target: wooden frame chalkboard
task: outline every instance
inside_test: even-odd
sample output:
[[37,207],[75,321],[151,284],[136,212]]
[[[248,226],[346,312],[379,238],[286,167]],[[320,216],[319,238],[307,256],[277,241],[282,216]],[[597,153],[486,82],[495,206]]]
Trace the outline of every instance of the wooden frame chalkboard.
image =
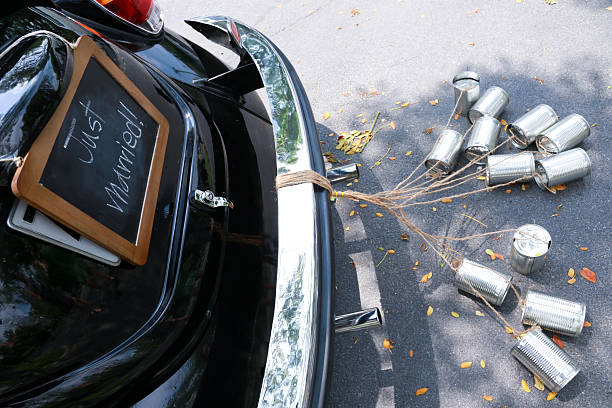
[[[147,259],[169,130],[168,120],[163,115],[95,43],[89,36],[79,37],[75,45],[73,71],[69,86],[57,109],[32,146],[14,176],[12,183],[13,193],[22,200],[135,265],[143,265]],[[90,99],[81,99],[88,91],[90,95],[103,95],[105,101],[93,101],[102,109],[114,108],[116,117],[108,117],[104,120]],[[77,140],[73,135],[78,124],[91,127],[80,131],[88,137]],[[76,159],[71,159],[64,150],[80,147],[81,151]],[[133,184],[134,203],[128,203],[128,180]],[[117,178],[112,183],[103,177],[113,171]],[[116,130],[117,123],[121,123],[128,128],[123,134]],[[112,129],[108,135],[102,131],[107,122]],[[114,157],[115,168],[111,167],[109,157]],[[84,116],[76,117],[77,108]],[[82,174],[89,174],[85,183]],[[95,162],[95,154],[102,158]]]

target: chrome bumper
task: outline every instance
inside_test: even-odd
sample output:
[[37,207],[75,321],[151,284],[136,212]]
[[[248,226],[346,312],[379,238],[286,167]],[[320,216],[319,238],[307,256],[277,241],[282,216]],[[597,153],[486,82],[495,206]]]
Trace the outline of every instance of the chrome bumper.
[[[321,290],[321,265],[332,264],[329,258],[322,264],[318,204],[323,193],[328,204],[327,193],[316,192],[310,183],[282,188],[278,193],[278,261],[275,309],[267,360],[258,407],[303,407],[322,404],[322,397],[312,395],[320,392],[321,386],[315,387],[316,376],[325,376],[328,368],[329,351],[322,348],[331,348],[332,321],[331,300],[333,290]],[[301,84],[290,64],[274,44],[258,31],[248,26],[225,17],[203,17],[185,21],[215,43],[223,45],[242,56],[248,55],[256,65],[262,79],[268,97],[275,140],[277,174],[316,169],[316,160],[321,160],[312,113]],[[331,268],[324,278],[331,288]],[[326,338],[321,341],[321,333],[324,329]],[[326,326],[319,327],[322,320]]]

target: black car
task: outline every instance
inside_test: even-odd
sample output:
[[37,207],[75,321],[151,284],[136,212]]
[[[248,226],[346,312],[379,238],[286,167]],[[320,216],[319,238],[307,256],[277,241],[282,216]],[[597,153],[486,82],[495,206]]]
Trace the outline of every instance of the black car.
[[[333,330],[333,272],[329,193],[309,183],[275,190],[275,176],[304,169],[326,174],[310,105],[296,73],[283,53],[259,31],[226,17],[195,18],[186,22],[203,35],[197,44],[164,28],[155,0],[35,0],[3,3],[0,21],[0,344],[0,406],[84,407],[89,406],[323,406],[329,384]],[[209,40],[227,47],[241,58],[237,67],[229,68],[206,49]],[[114,244],[122,239],[139,250],[140,258]],[[128,189],[135,196],[131,215],[127,216]],[[121,128],[126,126],[133,134],[120,143]],[[265,107],[255,90],[264,89],[269,106]],[[83,44],[88,44],[90,54],[82,58]],[[363,316],[344,325],[362,324]],[[28,193],[24,186],[40,192],[39,196]],[[135,140],[143,150],[137,159]]]

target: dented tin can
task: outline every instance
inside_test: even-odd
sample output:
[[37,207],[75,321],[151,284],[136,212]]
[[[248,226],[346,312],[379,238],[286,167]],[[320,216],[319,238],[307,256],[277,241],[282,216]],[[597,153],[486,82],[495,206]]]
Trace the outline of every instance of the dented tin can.
[[537,136],[557,122],[557,116],[554,110],[549,105],[541,104],[535,107],[508,125],[508,130],[513,136],[512,145],[520,149],[525,149],[536,140]]
[[480,76],[478,73],[470,71],[465,71],[456,75],[452,80],[452,84],[454,91],[455,102],[457,111],[460,115],[467,116],[469,111],[472,106],[478,99],[480,95]]
[[491,116],[482,116],[476,121],[465,149],[465,153],[469,160],[481,158],[474,163],[481,165],[486,164],[487,160],[487,157],[482,157],[483,155],[488,153],[495,148],[501,129],[501,124],[497,119]]
[[508,94],[502,87],[494,86],[487,89],[483,95],[479,98],[469,111],[468,118],[470,123],[474,123],[482,116],[492,116],[498,118],[501,113],[508,104],[510,99]]
[[579,336],[582,331],[586,314],[586,305],[581,303],[575,302],[552,296],[532,290],[529,290],[526,295],[524,308],[522,316],[522,323],[526,325],[537,325],[545,329],[570,336],[575,337]]
[[457,131],[446,129],[440,135],[426,161],[425,164],[427,168],[435,168],[447,174],[451,172],[454,168],[458,159],[461,149],[463,141],[463,136]]
[[591,162],[586,152],[580,148],[575,148],[558,154],[535,160],[535,180],[537,184],[541,189],[545,190],[557,185],[562,184],[588,176],[591,171]]
[[459,268],[455,271],[454,286],[460,290],[473,295],[477,296],[476,292],[471,288],[469,284],[475,289],[490,303],[498,306],[502,304],[508,292],[512,276],[496,271],[485,266],[465,258],[464,258]]
[[561,120],[549,128],[540,133],[536,139],[538,151],[552,153],[559,153],[565,151],[574,147],[580,143],[590,135],[590,126],[584,117],[578,114],[571,114]]
[[540,226],[535,224],[525,224],[518,228],[513,237],[513,241],[511,251],[511,266],[515,271],[525,275],[535,272],[541,269],[544,263],[551,244],[551,237],[547,230]]
[[566,352],[559,347],[539,329],[534,329],[524,334],[515,344],[511,350],[511,354],[519,361],[531,372],[540,379],[545,386],[550,390],[557,393],[571,381],[580,371],[578,367],[572,360]]
[[535,161],[533,153],[529,151],[525,151],[517,154],[488,155],[487,160],[487,166],[485,174],[486,184],[489,186],[511,182],[518,179],[524,178],[525,181],[530,180],[535,174]]

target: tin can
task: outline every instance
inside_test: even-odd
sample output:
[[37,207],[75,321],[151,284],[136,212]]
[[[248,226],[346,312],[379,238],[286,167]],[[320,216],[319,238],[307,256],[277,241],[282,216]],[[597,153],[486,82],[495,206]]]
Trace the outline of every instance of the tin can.
[[442,132],[425,163],[428,168],[433,168],[438,169],[446,174],[450,173],[455,166],[463,143],[463,136],[457,131],[447,129]]
[[570,382],[580,371],[580,370],[565,351],[560,348],[539,329],[534,329],[523,335],[516,343],[511,350],[511,354],[519,361],[530,371],[539,378],[548,389],[554,392],[558,392]]
[[508,292],[512,276],[493,270],[471,260],[464,258],[454,277],[454,286],[460,290],[473,295],[477,295],[468,284],[467,281],[490,303],[498,306],[502,304]]
[[549,106],[545,104],[540,104],[511,123],[510,122],[508,130],[514,137],[512,140],[512,145],[520,149],[524,149],[534,142],[539,134],[553,125],[557,122],[557,116],[554,110]]
[[452,80],[452,85],[454,89],[455,102],[457,111],[460,115],[467,116],[469,111],[472,106],[478,99],[480,95],[480,76],[478,73],[470,71],[465,71],[456,75]]
[[522,274],[527,275],[533,272],[540,270],[544,264],[548,252],[551,244],[551,238],[549,233],[541,226],[534,224],[526,224],[518,228],[513,237],[513,241],[511,251],[511,268]]
[[565,151],[579,144],[590,135],[590,125],[580,114],[571,114],[558,122],[549,128],[540,133],[537,137],[537,147],[541,152],[558,153]]
[[487,166],[485,174],[486,180],[486,184],[489,186],[506,183],[522,178],[529,180],[535,175],[535,160],[532,152],[526,151],[516,154],[490,155],[487,158]]
[[538,325],[545,329],[570,336],[575,337],[580,335],[583,327],[586,314],[586,305],[556,297],[550,296],[533,290],[529,290],[525,299],[525,304],[522,316],[522,323],[526,325]]
[[468,118],[470,123],[474,123],[479,117],[488,115],[498,118],[501,113],[508,104],[510,99],[508,93],[500,87],[494,86],[487,89],[484,94],[480,97],[472,107],[469,112]]
[[586,152],[580,148],[575,148],[570,150],[546,157],[541,159],[535,160],[535,180],[539,187],[544,190],[547,188],[582,178],[590,174],[591,170],[591,162]]
[[488,157],[480,157],[494,149],[501,129],[501,123],[495,118],[491,116],[482,116],[476,121],[465,149],[465,153],[469,160],[472,160],[477,157],[481,158],[474,163],[478,164],[485,164]]

